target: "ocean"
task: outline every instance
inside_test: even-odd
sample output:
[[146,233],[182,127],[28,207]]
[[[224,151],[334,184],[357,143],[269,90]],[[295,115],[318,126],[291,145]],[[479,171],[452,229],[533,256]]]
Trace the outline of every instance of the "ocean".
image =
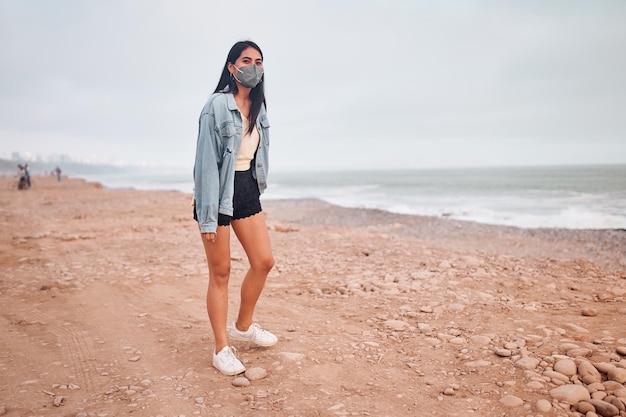
[[[515,226],[525,228],[608,229],[626,229],[626,165],[595,166],[471,168],[364,171],[271,172],[268,188],[261,199],[296,199],[315,198],[344,207],[379,209],[395,213],[434,216],[489,224]],[[143,173],[87,176],[88,180],[101,182],[105,187],[116,188],[175,190],[192,193],[193,185],[190,167],[189,172],[173,171],[156,171]]]

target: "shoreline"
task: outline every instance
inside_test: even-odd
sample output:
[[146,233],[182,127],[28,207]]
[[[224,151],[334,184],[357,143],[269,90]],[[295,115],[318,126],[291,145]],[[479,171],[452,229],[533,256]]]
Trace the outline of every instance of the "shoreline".
[[[626,229],[578,229],[556,228],[526,228],[515,226],[499,225],[441,217],[395,213],[380,209],[345,207],[326,202],[316,198],[288,199],[261,199],[262,205],[269,219],[268,224],[274,216],[279,223],[290,223],[302,225],[360,228],[401,237],[417,238],[446,249],[464,251],[471,250],[503,254],[510,256],[524,256],[549,259],[587,259],[597,263],[611,272],[626,272]],[[97,181],[90,181],[80,177],[63,177],[64,181],[83,183],[88,186],[113,192],[140,193],[177,193],[190,200],[193,194],[178,190],[122,188],[108,187]],[[50,183],[59,185],[54,178],[45,176],[33,176],[33,182],[39,178],[43,179],[49,188]]]

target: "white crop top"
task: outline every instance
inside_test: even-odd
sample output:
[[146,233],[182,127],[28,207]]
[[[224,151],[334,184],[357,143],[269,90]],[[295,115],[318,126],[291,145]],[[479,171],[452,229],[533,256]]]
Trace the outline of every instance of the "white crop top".
[[258,147],[260,139],[259,133],[255,124],[252,134],[248,133],[249,120],[242,115],[242,126],[243,134],[242,141],[237,158],[235,166],[235,171],[245,171],[249,169],[252,160]]

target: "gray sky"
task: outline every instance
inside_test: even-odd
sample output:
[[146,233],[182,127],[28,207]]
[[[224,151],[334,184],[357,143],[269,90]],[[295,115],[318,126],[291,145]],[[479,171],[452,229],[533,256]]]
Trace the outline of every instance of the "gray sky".
[[626,163],[626,1],[526,0],[515,1],[319,0],[209,1],[107,0],[0,0],[0,157],[16,151],[47,155],[66,154],[79,158],[188,167],[193,165],[199,112],[216,84],[230,46],[238,40],[251,39],[260,45],[265,55],[266,91],[271,129],[271,169],[388,168],[596,163]]

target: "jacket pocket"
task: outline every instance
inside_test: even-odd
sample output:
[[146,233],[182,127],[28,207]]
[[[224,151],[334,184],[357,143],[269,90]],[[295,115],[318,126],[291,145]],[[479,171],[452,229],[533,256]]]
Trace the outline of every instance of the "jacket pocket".
[[262,115],[264,116],[260,116],[259,122],[262,132],[260,132],[261,134],[262,142],[265,147],[269,146],[269,129],[270,125],[269,120],[266,115]]
[[237,131],[235,125],[232,121],[227,121],[222,123],[219,127],[219,135],[221,139],[222,143],[223,152],[223,156],[229,155],[233,153],[234,144]]

